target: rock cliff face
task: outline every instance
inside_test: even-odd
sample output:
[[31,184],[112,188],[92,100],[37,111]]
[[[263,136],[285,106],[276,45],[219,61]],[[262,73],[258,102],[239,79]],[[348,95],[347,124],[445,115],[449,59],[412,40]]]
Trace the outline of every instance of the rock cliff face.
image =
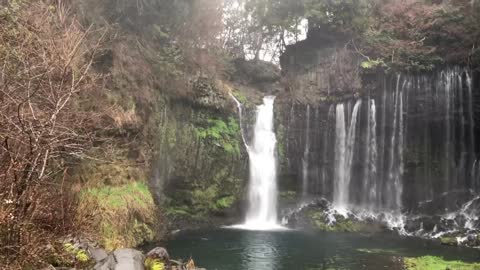
[[248,177],[247,173],[248,161],[241,141],[240,126],[237,117],[235,105],[222,85],[206,78],[200,78],[193,83],[195,96],[189,99],[176,100],[172,99],[164,100],[160,99],[158,106],[164,109],[155,121],[156,125],[152,127],[152,141],[156,146],[154,161],[152,165],[152,176],[150,182],[150,186],[158,203],[164,208],[167,219],[173,230],[182,227],[194,227],[216,222],[216,217],[223,220],[231,218],[238,219],[245,181]]
[[349,37],[326,30],[315,29],[309,32],[308,38],[293,45],[288,46],[285,52],[280,58],[283,75],[283,81],[288,91],[282,98],[292,101],[296,101],[306,104],[314,104],[318,103],[351,98],[356,94],[363,92],[360,73],[360,64],[361,60],[359,55],[347,49],[349,42]]

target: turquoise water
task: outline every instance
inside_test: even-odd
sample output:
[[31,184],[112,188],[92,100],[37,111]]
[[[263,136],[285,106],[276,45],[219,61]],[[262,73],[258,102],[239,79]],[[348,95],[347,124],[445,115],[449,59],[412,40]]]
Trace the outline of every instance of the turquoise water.
[[473,249],[443,246],[437,243],[414,238],[403,238],[389,234],[377,234],[367,235],[347,233],[309,233],[297,231],[260,232],[227,229],[182,232],[178,234],[174,238],[165,244],[172,258],[193,258],[198,266],[207,268],[207,270],[284,270],[323,269],[367,269],[371,270],[382,269],[402,269],[401,257],[436,256],[441,256],[449,260],[480,261],[480,251]]

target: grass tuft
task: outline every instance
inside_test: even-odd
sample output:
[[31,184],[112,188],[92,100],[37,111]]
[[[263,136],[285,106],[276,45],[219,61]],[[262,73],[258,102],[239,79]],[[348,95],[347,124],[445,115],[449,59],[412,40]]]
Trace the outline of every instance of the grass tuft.
[[407,270],[467,270],[480,270],[480,263],[468,263],[460,261],[448,261],[440,257],[430,256],[423,256],[425,257],[411,258],[405,258],[404,263]]

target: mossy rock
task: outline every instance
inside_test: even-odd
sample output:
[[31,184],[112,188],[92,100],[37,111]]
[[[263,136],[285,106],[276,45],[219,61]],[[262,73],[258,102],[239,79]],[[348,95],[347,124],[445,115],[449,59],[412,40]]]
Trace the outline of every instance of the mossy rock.
[[452,236],[444,236],[440,238],[440,241],[442,245],[455,246],[459,245],[458,244],[457,238]]
[[295,191],[283,191],[279,193],[279,196],[281,200],[290,201],[295,201],[297,197],[297,192]]
[[346,218],[340,215],[335,215],[336,221],[330,224],[328,222],[326,214],[322,211],[309,211],[308,215],[311,220],[314,229],[321,231],[332,232],[359,232],[367,230],[367,226],[364,222],[358,221],[352,219]]
[[95,263],[86,250],[77,247],[70,243],[55,243],[49,246],[52,247],[45,251],[50,255],[46,256],[48,263],[55,267],[75,267],[81,269],[91,269]]
[[429,256],[423,256],[425,257],[409,258],[404,258],[404,265],[407,270],[480,270],[480,263],[470,263],[459,261],[448,261],[443,258],[439,257]]

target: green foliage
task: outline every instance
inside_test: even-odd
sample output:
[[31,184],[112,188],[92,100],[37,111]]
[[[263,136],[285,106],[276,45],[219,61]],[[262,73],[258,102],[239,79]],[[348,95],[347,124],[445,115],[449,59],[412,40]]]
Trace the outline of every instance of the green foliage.
[[399,251],[394,249],[368,249],[362,248],[364,249],[357,249],[358,252],[372,254],[378,254],[391,255],[395,255],[399,254]]
[[18,18],[18,13],[25,4],[26,0],[10,0],[1,8],[0,9],[0,18],[7,18],[15,22]]
[[291,200],[295,200],[295,199],[297,196],[297,192],[295,191],[282,191],[284,192],[280,192],[279,195],[282,199]]
[[143,183],[139,182],[134,182],[119,186],[103,186],[105,187],[87,189],[84,194],[84,196],[90,196],[94,198],[97,202],[101,202],[101,207],[108,209],[116,209],[128,207],[132,202],[142,207],[146,207],[152,203],[153,203],[153,200],[147,186]]
[[217,200],[215,204],[215,209],[219,210],[226,209],[230,208],[236,200],[237,199],[233,196],[227,196]]
[[205,189],[197,189],[192,191],[191,194],[191,200],[194,207],[200,211],[203,211],[208,212],[208,211],[216,208],[216,204],[215,203],[218,196],[219,190],[217,186],[216,185],[212,185]]
[[285,142],[287,141],[286,134],[286,127],[282,124],[280,124],[278,125],[277,126],[276,134],[277,138],[277,149],[279,162],[281,163],[286,161],[286,151],[287,151]]
[[379,67],[386,67],[386,66],[385,62],[381,59],[376,59],[378,60],[370,60],[364,61],[361,63],[361,67],[364,69],[373,69]]
[[78,261],[84,263],[89,261],[90,259],[87,253],[83,250],[79,250],[76,254],[75,256],[77,260]]
[[85,250],[81,249],[75,248],[73,244],[69,243],[65,243],[63,247],[66,252],[75,258],[76,261],[82,264],[88,263],[90,261],[90,257]]
[[219,189],[217,185],[212,185],[205,189],[197,189],[191,192],[191,200],[192,204],[197,211],[204,213],[217,212],[230,208],[236,200],[236,197],[232,195],[222,197]]
[[[407,71],[432,71],[437,67],[444,63],[444,59],[436,55],[423,54],[419,54],[415,55],[414,54],[410,54],[410,55],[404,57],[407,59],[407,63],[404,69]],[[405,52],[405,55],[409,53]]]
[[167,215],[170,216],[189,216],[193,215],[189,212],[190,209],[186,206],[181,206],[177,207],[167,207],[165,210]]
[[349,219],[339,215],[335,215],[336,222],[332,224],[329,224],[325,215],[322,211],[310,211],[308,214],[314,226],[314,228],[320,231],[333,232],[356,232],[363,231],[366,227],[366,225],[360,222]]
[[235,91],[232,93],[239,102],[243,105],[247,104],[248,102],[248,98],[242,93],[238,91]]
[[369,8],[370,1],[364,0],[330,0],[326,1],[322,0],[305,0],[305,15],[313,24],[321,27],[326,26],[344,32],[362,32],[367,29],[368,24]]
[[446,270],[450,269],[461,270],[480,270],[480,263],[467,263],[459,261],[448,261],[440,257],[428,256],[423,257],[413,258],[404,258],[404,263],[407,270]]
[[171,205],[166,210],[167,215],[171,217],[184,217],[196,219],[200,219],[205,218],[205,215],[213,213],[217,213],[232,207],[237,199],[234,195],[223,195],[227,192],[220,190],[219,185],[213,184],[205,188],[198,187],[193,190],[183,194],[189,202],[189,205],[179,205],[179,201],[170,202]]
[[156,207],[154,203],[152,195],[146,185],[141,182],[133,182],[117,186],[103,186],[95,188],[88,188],[81,193],[80,200],[79,215],[91,214],[92,210],[97,220],[97,224],[100,234],[102,244],[109,250],[124,247],[134,247],[147,241],[154,240],[155,234],[152,225],[156,221]]
[[65,251],[67,251],[69,253],[74,253],[76,249],[75,248],[73,245],[74,244],[69,243],[65,243],[64,246]]
[[165,263],[159,259],[149,258],[147,258],[144,263],[145,269],[148,270],[164,270],[165,268]]
[[229,117],[227,122],[221,119],[207,119],[207,128],[201,127],[197,128],[196,131],[198,138],[210,144],[212,144],[222,148],[226,153],[234,155],[240,155],[240,146],[239,135],[240,129],[239,125],[234,117]]

